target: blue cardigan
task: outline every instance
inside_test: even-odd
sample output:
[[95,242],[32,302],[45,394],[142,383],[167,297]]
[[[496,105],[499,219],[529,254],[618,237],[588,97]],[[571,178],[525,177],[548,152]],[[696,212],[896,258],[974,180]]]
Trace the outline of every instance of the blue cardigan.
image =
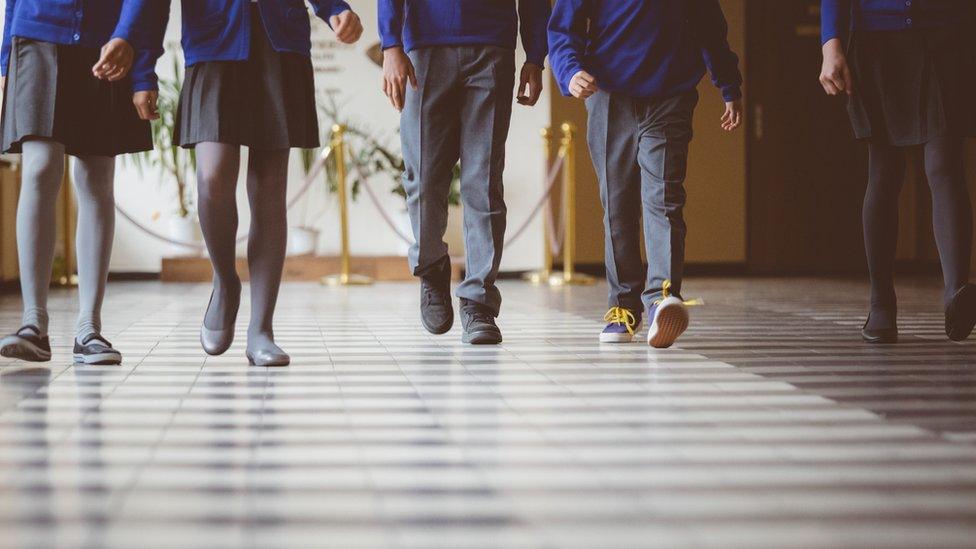
[[976,0],[821,0],[822,36],[822,44],[836,38],[842,38],[849,28],[868,31],[883,31],[906,30],[916,28],[936,28],[948,25],[960,20],[966,9],[967,2],[976,2]]
[[731,50],[727,40],[727,23],[718,0],[557,0],[549,27],[550,57],[556,79],[564,95],[569,95],[569,82],[579,70],[585,70],[594,76],[600,89],[642,98],[660,98],[696,88],[708,69],[726,101],[741,99],[742,76],[738,68],[738,58]]
[[383,49],[394,47],[403,47],[408,51],[418,48],[442,45],[492,45],[511,49],[515,48],[521,20],[521,36],[528,61],[543,67],[547,51],[546,26],[551,12],[549,0],[378,0],[379,32]]
[[[84,0],[64,1],[38,0],[7,0],[2,48],[0,52],[0,73],[6,77],[9,61],[13,36],[63,45],[76,45],[99,48],[114,38],[123,38],[138,50],[137,57],[145,63],[153,55],[145,49],[151,45],[148,38],[151,34],[145,18],[150,5],[159,0]],[[132,76],[135,89],[144,89],[155,85],[155,76],[146,72],[133,71]]]
[[[191,66],[200,62],[217,61],[244,61],[250,56],[250,0],[182,0],[182,46],[186,65]],[[269,40],[276,51],[296,53],[309,56],[311,52],[311,30],[308,12],[304,0],[259,0],[258,4]],[[150,62],[154,70],[156,61],[163,51],[163,41],[170,11],[169,1],[153,0],[152,26],[152,40],[155,55]],[[351,9],[345,0],[309,0],[317,16],[328,22],[330,17]]]

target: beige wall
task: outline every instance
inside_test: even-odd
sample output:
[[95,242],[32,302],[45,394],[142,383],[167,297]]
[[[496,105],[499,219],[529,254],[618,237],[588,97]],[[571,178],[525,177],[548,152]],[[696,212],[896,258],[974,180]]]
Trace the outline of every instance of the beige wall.
[[[686,215],[689,228],[687,260],[694,263],[744,263],[746,259],[746,132],[741,130],[731,136],[720,129],[719,122],[724,106],[720,95],[707,76],[700,87],[702,98],[696,116],[687,187],[689,197]],[[579,177],[578,203],[579,239],[577,250],[580,262],[597,264],[603,262],[603,213],[600,203],[596,179],[585,145],[581,142],[578,155]],[[745,0],[722,0],[730,28],[730,44],[743,60],[744,73],[745,29]],[[585,109],[580,101],[563,98],[554,90],[552,117],[554,125],[568,120],[581,128],[581,136],[585,135]]]

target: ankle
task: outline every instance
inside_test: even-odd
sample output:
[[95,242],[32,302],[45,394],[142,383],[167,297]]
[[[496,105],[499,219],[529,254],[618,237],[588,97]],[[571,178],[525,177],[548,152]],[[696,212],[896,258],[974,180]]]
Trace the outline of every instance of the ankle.
[[33,308],[34,309],[29,309],[24,312],[21,325],[24,326],[33,326],[37,328],[40,336],[45,336],[48,334],[49,324],[49,317],[47,311],[43,309]]

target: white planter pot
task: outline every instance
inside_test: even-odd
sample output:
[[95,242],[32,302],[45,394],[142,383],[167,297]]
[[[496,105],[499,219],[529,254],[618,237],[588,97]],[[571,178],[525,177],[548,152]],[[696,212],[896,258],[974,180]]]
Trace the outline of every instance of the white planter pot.
[[319,231],[315,229],[304,227],[290,227],[288,233],[287,256],[303,256],[314,255],[318,249]]
[[[413,238],[413,232],[409,214],[405,209],[399,211],[398,215],[394,218],[398,229],[401,234],[411,239]],[[398,238],[399,243],[398,248],[399,255],[404,256],[408,255],[411,245]]]
[[[447,245],[451,256],[463,257],[465,252],[463,225],[463,210],[461,206],[450,206],[449,211],[448,222],[444,240]],[[399,229],[402,234],[412,239],[413,235],[412,227],[408,211],[404,210],[399,213],[396,220]],[[403,243],[399,247],[401,255],[407,256],[411,244]]]
[[203,250],[202,246],[203,240],[199,222],[195,216],[182,217],[178,216],[173,216],[168,219],[168,236],[171,240],[182,243],[190,244],[190,246],[173,244],[169,244],[167,254],[168,257],[198,257],[203,254]]
[[461,205],[455,206],[449,206],[449,214],[447,228],[444,240],[448,246],[449,252],[452,257],[463,257],[465,253],[463,214],[463,209]]

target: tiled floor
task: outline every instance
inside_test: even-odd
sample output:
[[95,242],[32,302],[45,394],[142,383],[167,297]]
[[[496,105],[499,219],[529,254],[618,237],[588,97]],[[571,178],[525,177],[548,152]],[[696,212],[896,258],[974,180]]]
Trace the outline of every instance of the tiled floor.
[[[976,536],[976,343],[949,344],[942,334],[936,281],[916,281],[901,287],[903,345],[874,349],[858,342],[866,288],[858,281],[712,279],[690,281],[687,293],[706,298],[680,348],[657,352],[641,344],[601,347],[596,341],[605,300],[603,287],[550,290],[507,281],[503,286],[505,345],[495,348],[462,347],[458,333],[429,337],[416,321],[417,289],[411,284],[340,290],[293,283],[284,289],[278,324],[279,339],[295,358],[289,369],[265,370],[246,367],[241,340],[224,358],[205,358],[197,345],[197,330],[208,287],[116,282],[106,303],[107,334],[127,356],[122,368],[68,365],[74,295],[62,291],[53,297],[56,360],[45,366],[0,362],[0,547],[470,547],[972,547]],[[0,321],[7,331],[19,321],[19,299],[2,297]]]

